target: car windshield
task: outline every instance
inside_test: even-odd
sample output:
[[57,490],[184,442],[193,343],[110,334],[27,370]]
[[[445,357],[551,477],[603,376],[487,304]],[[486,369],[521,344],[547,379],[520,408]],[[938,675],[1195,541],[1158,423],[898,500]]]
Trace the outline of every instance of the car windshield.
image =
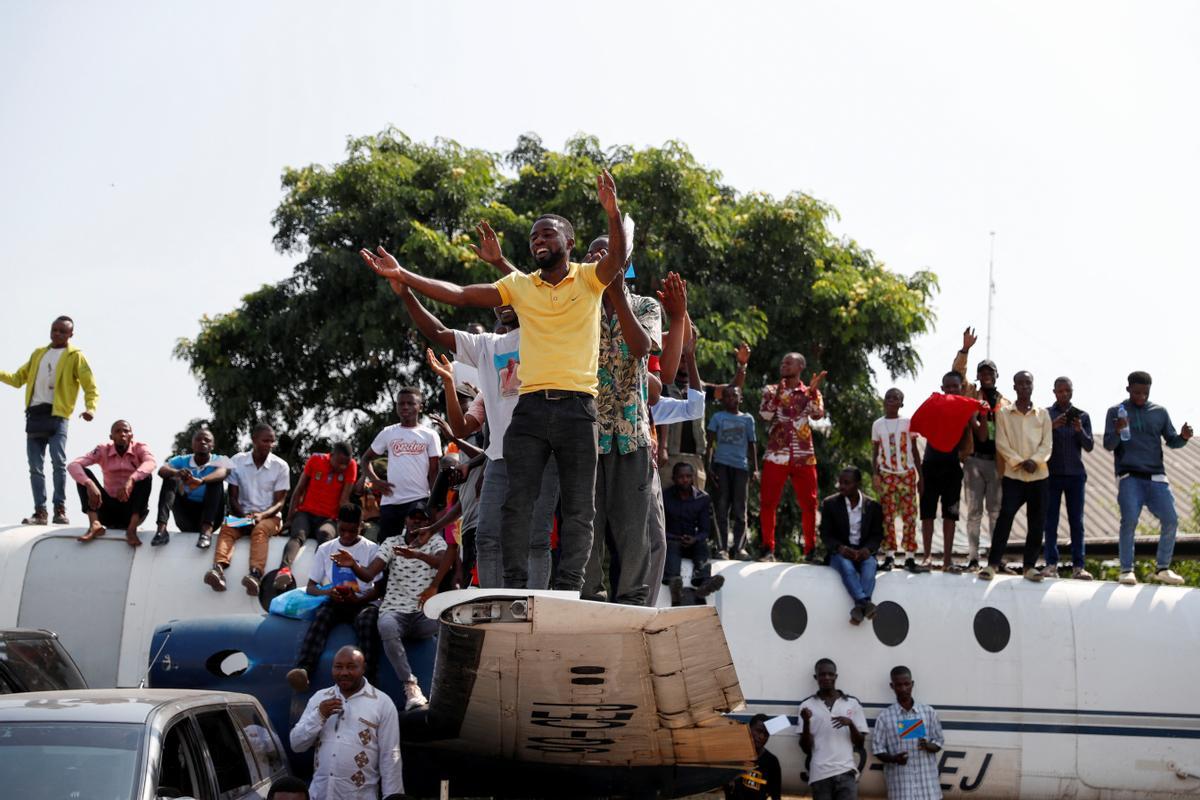
[[140,744],[144,728],[139,724],[65,722],[0,722],[0,795],[25,800],[61,800],[68,798],[83,800],[131,800],[135,790]]

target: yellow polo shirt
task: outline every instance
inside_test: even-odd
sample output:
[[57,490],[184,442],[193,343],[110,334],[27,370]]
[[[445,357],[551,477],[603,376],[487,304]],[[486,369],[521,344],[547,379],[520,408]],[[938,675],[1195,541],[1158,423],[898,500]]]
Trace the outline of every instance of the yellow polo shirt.
[[501,296],[503,304],[511,305],[519,316],[521,334],[519,347],[521,394],[547,389],[583,392],[596,396],[598,388],[598,361],[602,294],[605,288],[596,277],[596,264],[570,263],[566,276],[555,286],[541,279],[540,272],[526,274],[515,270],[493,284]]

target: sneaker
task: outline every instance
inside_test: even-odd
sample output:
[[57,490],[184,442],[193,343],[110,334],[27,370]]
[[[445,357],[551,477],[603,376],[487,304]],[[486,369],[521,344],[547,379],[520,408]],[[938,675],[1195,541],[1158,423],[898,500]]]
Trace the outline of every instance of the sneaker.
[[978,571],[980,567],[980,563],[978,559],[970,559],[967,568],[969,571],[974,572]]
[[743,547],[739,547],[735,552],[731,554],[731,558],[746,561],[751,560],[751,557],[748,551]]
[[222,566],[216,564],[204,575],[204,582],[208,585],[215,591],[221,592],[225,591],[227,587]]
[[875,618],[877,610],[877,605],[868,600],[863,608],[863,613],[868,620],[872,620]]
[[992,566],[988,565],[980,569],[977,574],[978,578],[982,580],[989,581],[993,579],[996,571]]
[[290,670],[286,676],[286,680],[289,686],[297,693],[303,693],[308,691],[309,687],[309,678],[306,670],[298,667]]
[[857,626],[861,624],[865,616],[864,608],[860,605],[855,605],[850,612],[850,624]]
[[280,593],[295,588],[296,585],[289,567],[282,567],[277,572],[273,585],[275,592]]
[[1185,584],[1184,578],[1169,568],[1164,568],[1158,570],[1151,578],[1152,582],[1176,586]]
[[170,539],[169,533],[166,531],[157,531],[152,539],[151,544],[152,547],[160,546],[168,544]]
[[35,509],[34,514],[21,520],[21,524],[26,525],[46,525],[48,522],[48,516],[45,508]]
[[777,560],[773,552],[767,552],[759,557],[757,560],[763,563],[769,563],[776,562]]
[[888,572],[892,570],[894,566],[895,560],[892,556],[888,555],[878,566],[878,571]]
[[1041,572],[1042,578],[1057,579],[1059,576],[1057,565],[1051,564],[1047,564]]
[[1022,576],[1027,580],[1033,582],[1041,582],[1044,576],[1043,573],[1035,568],[1031,567],[1032,568],[1025,569]]
[[679,575],[669,579],[668,584],[668,589],[672,607],[678,606],[682,604],[682,579]]
[[52,520],[54,524],[61,525],[66,525],[70,524],[69,518],[67,516],[65,507],[61,506],[56,506],[55,508],[54,515]]
[[242,580],[242,584],[245,588],[248,595],[254,597],[258,597],[262,575],[260,571],[256,569],[252,569]]
[[725,578],[721,575],[717,575],[704,580],[695,590],[696,599],[703,600],[712,594],[721,589],[725,582]]
[[211,545],[211,534],[207,533],[200,533],[197,540],[196,547],[199,549],[208,549]]
[[1093,580],[1093,575],[1082,567],[1075,567],[1072,572],[1072,578],[1078,580],[1089,581]]
[[1118,582],[1123,585],[1137,585],[1138,581],[1134,572],[1131,571],[1127,572],[1121,572]]
[[419,707],[428,706],[428,701],[416,680],[414,679],[405,683],[404,689],[405,703],[404,710],[409,711]]
[[728,552],[724,549],[718,549],[715,554],[714,557],[715,560],[728,560],[729,556]]
[[919,574],[930,572],[930,570],[927,566],[919,565],[913,557],[908,557],[904,563],[904,569],[910,573]]

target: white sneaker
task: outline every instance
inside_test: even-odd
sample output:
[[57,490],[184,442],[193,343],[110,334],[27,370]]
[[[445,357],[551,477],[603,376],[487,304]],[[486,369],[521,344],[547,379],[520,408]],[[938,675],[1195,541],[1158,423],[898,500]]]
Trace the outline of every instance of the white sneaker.
[[1169,585],[1183,585],[1185,582],[1184,578],[1172,570],[1168,568],[1158,570],[1151,579],[1154,582]]
[[1121,573],[1118,582],[1123,585],[1137,585],[1138,581],[1133,571]]
[[989,565],[980,569],[976,576],[982,580],[992,580],[995,575],[995,569]]
[[1043,580],[1043,573],[1035,568],[1031,568],[1024,570],[1023,577],[1027,580],[1033,582],[1039,582]]
[[405,705],[404,710],[407,711],[420,707],[428,705],[428,702],[416,680],[410,680],[404,685]]

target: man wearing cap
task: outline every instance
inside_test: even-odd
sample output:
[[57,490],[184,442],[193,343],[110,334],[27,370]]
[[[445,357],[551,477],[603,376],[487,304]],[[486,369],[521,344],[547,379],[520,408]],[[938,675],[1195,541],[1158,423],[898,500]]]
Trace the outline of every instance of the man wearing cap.
[[[591,556],[586,566],[582,598],[597,600],[609,599],[624,604],[645,605],[649,591],[650,545],[646,524],[650,498],[650,473],[653,468],[648,403],[648,355],[652,349],[662,349],[661,310],[656,299],[633,294],[624,283],[628,272],[619,273],[604,291],[599,347],[597,413],[599,454],[595,490],[596,511]],[[620,567],[609,592],[605,592],[603,566],[609,542]],[[592,242],[583,263],[599,261],[607,252],[609,238],[602,236]]]
[[[989,523],[989,544],[994,536],[1001,505],[1001,489],[1005,466],[996,459],[996,420],[998,411],[1011,403],[995,386],[998,372],[995,362],[985,359],[978,363],[976,374],[978,384],[964,380],[963,395],[986,403],[990,409],[983,419],[982,439],[967,438],[974,446],[967,453],[963,462],[964,483],[967,499],[967,524],[969,569],[979,569],[980,536],[983,512],[986,504]],[[951,369],[966,377],[970,349],[977,341],[975,330],[969,326],[963,333],[963,347],[956,355]]]

